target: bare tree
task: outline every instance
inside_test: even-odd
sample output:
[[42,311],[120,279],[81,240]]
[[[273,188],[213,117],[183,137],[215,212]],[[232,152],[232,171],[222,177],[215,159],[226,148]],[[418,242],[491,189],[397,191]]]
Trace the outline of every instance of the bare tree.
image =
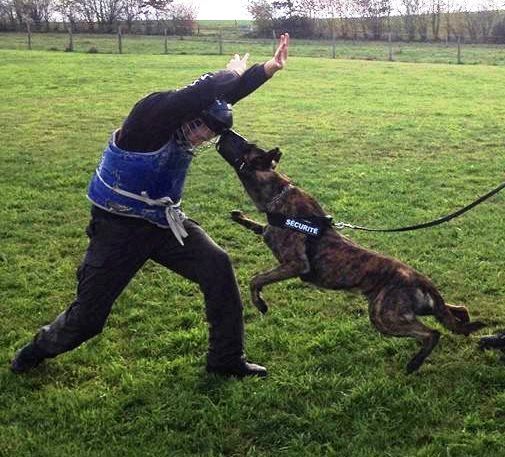
[[430,0],[429,10],[430,9],[429,13],[431,17],[431,32],[433,40],[438,41],[440,40],[440,29],[442,14],[442,5],[441,0]]
[[381,39],[384,29],[384,25],[388,20],[392,10],[391,0],[355,0],[354,2],[358,13],[362,19],[363,33],[365,37],[370,37],[377,40]]
[[314,37],[320,37],[325,35],[326,31],[326,25],[320,19],[324,11],[324,0],[298,0],[298,10],[297,14],[301,17],[304,17],[310,24],[310,29]]
[[430,12],[431,12],[430,3],[426,0],[420,0],[419,9],[418,13],[415,19],[415,23],[418,35],[420,40],[424,42],[428,40],[430,24],[431,17]]
[[75,24],[80,17],[80,10],[78,4],[73,0],[54,0],[54,10],[62,17],[64,24],[66,24],[73,29],[75,28]]
[[[51,18],[54,12],[54,4],[52,0],[31,0],[38,12],[38,16],[40,17],[40,21],[44,23],[46,31],[49,31]],[[40,28],[40,22],[39,25]]]
[[419,21],[419,17],[422,13],[423,4],[423,0],[401,0],[401,6],[400,13],[403,18],[404,26],[408,41],[414,41],[417,37]]
[[493,29],[499,17],[499,6],[492,0],[477,6],[477,11],[465,10],[463,13],[464,21],[468,35],[473,42],[481,41],[486,42],[490,40]]
[[51,15],[53,11],[53,5],[51,0],[12,0],[12,6],[13,12],[17,20],[20,24],[28,21],[32,24],[34,24],[36,28],[40,29],[43,22],[46,26],[46,30],[48,29]]
[[254,20],[256,28],[260,36],[261,35],[268,35],[274,27],[274,9],[271,3],[267,0],[249,0],[247,7],[248,12],[250,13]]
[[95,31],[95,22],[96,20],[92,3],[86,0],[73,0],[75,3],[75,7],[80,14],[82,18],[88,25],[89,31]]
[[476,12],[467,11],[463,11],[462,13],[464,24],[467,34],[471,42],[477,42],[479,33],[479,24],[478,17]]
[[504,16],[501,10],[500,12],[500,7],[495,1],[491,0],[483,4],[479,13],[479,24],[480,34],[483,41],[488,42],[493,40],[492,36],[494,27],[499,20]]
[[464,24],[461,13],[464,9],[464,0],[445,0],[445,12],[444,16],[445,20],[445,26],[446,40],[447,42],[451,40],[451,35],[457,39],[461,38],[464,34]]
[[145,11],[146,7],[144,0],[122,0],[123,5],[122,12],[122,18],[126,21],[128,32],[131,33],[132,31],[134,21],[138,20]]
[[320,0],[298,0],[297,5],[297,13],[307,17],[313,19],[321,12],[322,5]]
[[8,24],[8,26],[11,30],[16,28],[19,22],[17,16],[15,6],[12,0],[0,0],[0,18],[3,22]]
[[124,7],[122,0],[75,0],[76,4],[92,30],[94,28],[95,24],[103,31],[111,32],[113,29],[113,25],[117,23],[122,13]]
[[166,10],[168,18],[171,22],[174,35],[191,35],[193,32],[197,14],[198,14],[198,9],[193,5],[181,2],[173,2]]
[[340,35],[345,38],[349,36],[350,32],[346,18],[346,15],[348,15],[353,4],[348,0],[319,0],[319,10],[321,14],[326,20],[330,33],[330,37],[338,36],[337,29],[340,24]]

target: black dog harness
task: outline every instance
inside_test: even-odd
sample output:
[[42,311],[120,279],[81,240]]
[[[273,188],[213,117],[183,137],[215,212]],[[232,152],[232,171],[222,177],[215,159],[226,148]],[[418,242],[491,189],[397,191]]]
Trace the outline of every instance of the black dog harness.
[[308,235],[307,240],[320,237],[324,232],[325,230],[333,225],[333,220],[330,215],[301,217],[297,216],[289,216],[271,211],[287,194],[296,188],[290,184],[289,184],[283,188],[281,192],[272,199],[266,206],[266,214],[268,222],[270,225],[281,228],[296,231]]
[[310,237],[318,238],[323,234],[325,230],[333,225],[332,217],[328,215],[324,216],[299,217],[287,216],[277,213],[267,213],[267,219],[269,224],[276,227],[293,230],[307,235]]
[[333,221],[331,215],[321,216],[315,216],[303,218],[286,216],[278,213],[267,213],[267,220],[270,225],[281,228],[296,231],[307,235],[305,239],[305,251],[309,263],[310,269],[306,272],[299,275],[300,279],[310,282],[315,278],[313,270],[313,258],[315,254],[317,245],[321,236],[325,233],[325,231],[333,226]]

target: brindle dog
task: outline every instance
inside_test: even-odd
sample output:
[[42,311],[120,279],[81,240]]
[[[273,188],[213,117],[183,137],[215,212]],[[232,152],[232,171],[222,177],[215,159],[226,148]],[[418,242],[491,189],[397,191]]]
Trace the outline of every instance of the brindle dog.
[[[259,273],[252,278],[250,288],[253,304],[264,314],[268,308],[261,293],[264,286],[293,277],[298,277],[322,288],[344,290],[358,289],[368,300],[371,323],[383,334],[401,337],[413,337],[421,344],[421,348],[407,364],[407,372],[411,373],[419,368],[438,342],[440,333],[419,321],[418,316],[433,315],[441,324],[454,333],[467,335],[486,326],[480,322],[471,322],[466,307],[446,304],[438,291],[431,281],[409,266],[397,260],[363,248],[340,234],[330,224],[317,239],[303,233],[269,224],[263,225],[248,218],[240,211],[232,211],[231,216],[234,221],[260,235],[278,260],[280,265],[267,271]],[[277,148],[268,152],[246,142],[240,165],[235,167],[240,181],[260,212],[275,213],[290,217],[308,218],[316,216],[325,216],[325,212],[316,200],[274,169],[282,154]],[[219,146],[234,148],[233,142]]]

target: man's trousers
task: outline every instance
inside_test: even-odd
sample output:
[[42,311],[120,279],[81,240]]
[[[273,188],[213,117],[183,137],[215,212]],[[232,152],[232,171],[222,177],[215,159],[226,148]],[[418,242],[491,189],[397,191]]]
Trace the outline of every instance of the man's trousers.
[[[237,363],[244,355],[243,307],[230,259],[225,251],[216,244],[197,223],[189,219],[183,223],[189,235],[184,241],[185,245],[181,246],[170,230],[158,227],[144,220],[111,214],[92,206],[92,218],[86,230],[90,240],[84,259],[77,271],[78,286],[76,300],[50,324],[40,329],[34,340],[35,346],[49,357],[68,351],[101,332],[115,300],[146,261],[151,259],[199,285],[204,296],[206,313],[209,329],[208,366],[223,366]],[[167,303],[167,313],[171,308]]]

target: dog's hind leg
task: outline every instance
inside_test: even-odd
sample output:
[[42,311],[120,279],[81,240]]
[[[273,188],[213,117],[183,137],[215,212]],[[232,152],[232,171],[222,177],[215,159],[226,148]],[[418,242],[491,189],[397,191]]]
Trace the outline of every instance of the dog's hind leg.
[[466,336],[485,327],[486,325],[480,321],[469,322],[469,317],[466,308],[460,309],[454,306],[446,305],[440,294],[436,291],[431,293],[435,303],[433,313],[437,320],[441,323],[448,329],[454,333],[458,334],[462,334]]
[[416,371],[430,354],[439,341],[440,336],[439,332],[428,327],[419,321],[414,313],[409,306],[405,306],[402,302],[403,296],[399,293],[393,293],[377,298],[370,302],[370,320],[380,333],[392,336],[405,337],[414,337],[421,345],[421,349],[412,358],[408,363],[406,369],[408,374]]
[[417,352],[408,363],[406,369],[407,373],[409,374],[419,369],[419,368],[423,363],[425,359],[429,356],[434,348],[438,343],[440,337],[440,333],[427,327],[418,320],[411,328],[411,332],[410,336],[413,336],[421,343],[422,347],[418,353]]
[[262,235],[266,226],[259,223],[248,218],[244,215],[242,211],[238,210],[233,210],[230,214],[232,220],[259,235]]

